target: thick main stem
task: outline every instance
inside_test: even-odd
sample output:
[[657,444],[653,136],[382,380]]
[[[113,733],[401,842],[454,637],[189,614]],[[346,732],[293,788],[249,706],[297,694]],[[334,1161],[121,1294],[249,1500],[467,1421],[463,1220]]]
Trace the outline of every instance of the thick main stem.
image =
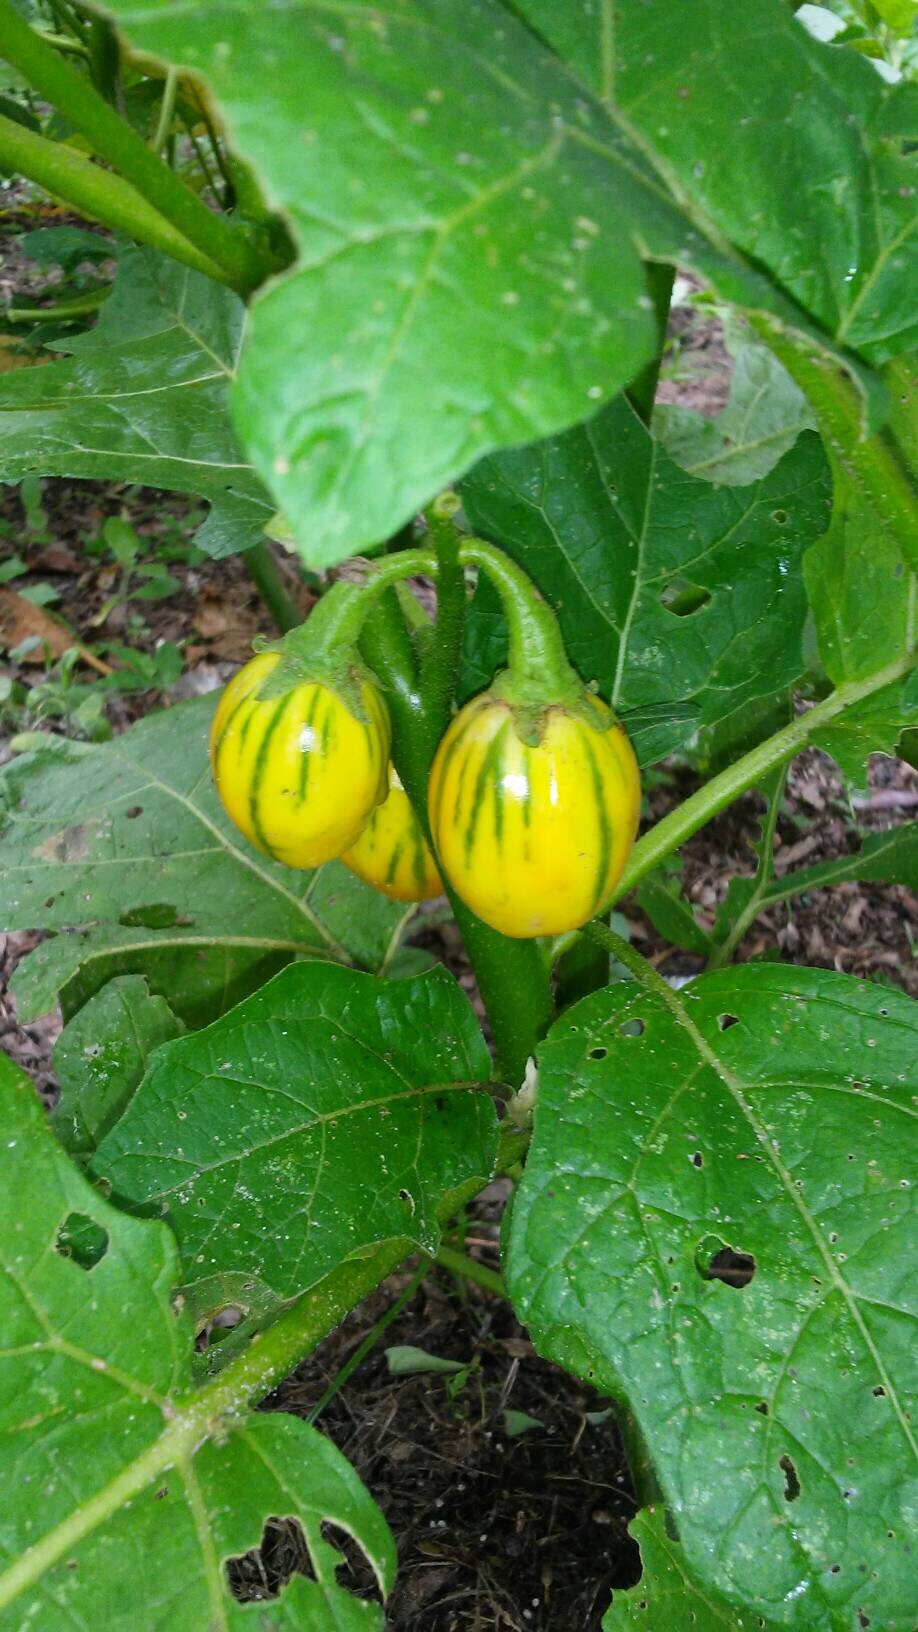
[[257,287],[269,270],[246,237],[229,226],[223,218],[211,212],[172,170],[168,168],[90,83],[36,33],[16,12],[9,0],[0,0],[0,54],[90,141],[96,153],[111,164],[184,241],[195,247],[201,256],[222,269],[222,279],[244,294]]
[[269,544],[266,540],[258,542],[243,553],[242,559],[247,571],[263,602],[281,633],[286,633],[299,626],[302,620],[299,610],[287,589]]
[[[548,969],[535,942],[508,939],[486,925],[448,888],[449,901],[467,948],[492,1029],[498,1074],[512,1086],[520,1085],[528,1059],[551,1022],[551,1001]],[[394,759],[401,779],[428,836],[427,788],[431,764],[438,742],[436,730],[432,731],[423,705],[413,646],[394,595],[388,595],[379,602],[363,628],[362,651],[385,687],[394,733]]]
[[906,676],[918,663],[918,654],[907,654],[863,680],[848,683],[720,773],[649,830],[635,845],[610,905],[624,897],[662,861],[736,798],[763,780],[773,770],[807,747],[820,729],[854,705]]

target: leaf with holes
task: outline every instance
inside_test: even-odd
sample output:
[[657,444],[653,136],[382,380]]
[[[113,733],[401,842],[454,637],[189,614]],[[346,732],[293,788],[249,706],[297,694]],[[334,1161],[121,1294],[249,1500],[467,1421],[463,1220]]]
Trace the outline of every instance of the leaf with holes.
[[640,1544],[642,1571],[640,1582],[626,1591],[615,1589],[612,1604],[602,1622],[603,1632],[626,1632],[630,1628],[642,1632],[762,1632],[767,1625],[765,1618],[753,1611],[741,1613],[720,1596],[700,1589],[686,1571],[681,1545],[668,1534],[665,1514],[661,1508],[653,1507],[639,1511],[628,1527],[629,1534]]
[[[807,607],[799,570],[803,550],[824,531],[828,518],[829,476],[819,440],[808,432],[766,477],[748,488],[720,488],[685,473],[663,451],[622,397],[585,425],[556,438],[481,461],[461,485],[470,523],[520,561],[558,612],[570,657],[585,681],[596,681],[630,730],[633,717],[644,728],[648,710],[667,711],[640,756],[659,758],[687,741],[698,727],[711,725],[796,679],[804,667],[801,646]],[[491,615],[480,619],[472,606],[464,646],[469,689],[488,683],[502,656]]]
[[[391,0],[330,7],[318,0],[277,0],[268,8],[219,0],[107,0],[131,44],[205,78],[235,143],[294,232],[298,263],[255,299],[235,399],[239,431],[310,564],[322,567],[387,536],[484,452],[560,431],[625,386],[653,353],[656,332],[641,261],[662,260],[692,268],[725,299],[803,327],[808,294],[823,319],[822,280],[797,278],[803,305],[787,299],[788,257],[785,236],[761,230],[775,185],[750,158],[731,193],[742,210],[727,232],[699,196],[728,211],[712,183],[714,159],[674,183],[676,162],[703,139],[667,84],[665,127],[637,131],[641,93],[655,90],[654,59],[638,48],[628,54],[628,113],[613,83],[580,82],[547,44],[500,0]],[[795,25],[783,32],[770,14],[782,64],[767,74],[769,104],[781,104],[789,72],[808,121],[829,117],[833,142],[847,129],[849,100],[877,118],[885,94],[865,63],[846,74]],[[832,226],[830,241],[868,272],[887,241],[877,241],[874,178],[850,133],[838,153],[821,151],[815,179],[795,163],[795,206],[847,184],[851,210],[819,210]],[[679,54],[702,102],[737,78],[758,102],[767,58],[748,44],[737,56],[733,0],[706,0],[706,56]],[[614,9],[664,12],[665,61],[682,37],[681,8]],[[911,296],[896,258],[883,268],[904,312]],[[882,224],[908,212],[891,188],[883,197]],[[754,240],[755,263],[730,245],[731,230]],[[790,100],[781,115],[796,119],[791,154],[805,138]],[[717,130],[716,159],[736,147]],[[614,40],[598,60],[614,70]],[[762,273],[773,249],[777,276]]]
[[[140,1626],[180,1632],[249,1627],[253,1616],[228,1590],[227,1564],[260,1545],[265,1525],[277,1515],[290,1516],[302,1537],[304,1565],[274,1605],[260,1605],[258,1625],[306,1632],[382,1630],[381,1609],[352,1597],[335,1579],[341,1555],[322,1533],[326,1521],[345,1529],[361,1546],[384,1593],[392,1584],[395,1551],[385,1521],[350,1465],[324,1437],[292,1416],[248,1413],[245,1393],[191,1392],[193,1331],[187,1315],[171,1302],[180,1269],[174,1239],[163,1223],[130,1218],[107,1204],[81,1176],[47,1128],[45,1115],[27,1079],[0,1054],[0,1322],[5,1343],[0,1357],[0,1626],[8,1632],[39,1625],[45,1632],[68,1632],[78,1624],[128,1632]],[[59,1250],[62,1234],[75,1219],[92,1224],[101,1238],[101,1252],[90,1271]]]
[[31,473],[132,482],[201,496],[211,507],[195,541],[211,555],[226,556],[257,543],[275,508],[240,448],[229,416],[229,393],[244,329],[245,309],[236,294],[148,249],[126,248],[121,255],[114,289],[91,332],[54,343],[74,355],[39,369],[21,370],[0,380],[0,476],[15,481]]
[[688,1571],[702,1589],[756,1608],[777,1625],[815,1632],[854,1626],[859,1613],[876,1626],[906,1627],[914,1617],[914,1575],[906,1538],[916,1452],[907,1396],[914,1278],[909,1259],[911,1129],[918,1057],[918,1006],[903,995],[824,971],[758,965],[702,976],[677,994],[661,981],[650,990],[628,983],[593,994],[558,1021],[541,1049],[533,1144],[510,1220],[505,1268],[511,1295],[540,1352],[630,1405],[677,1525]]
[[475,1177],[487,1183],[496,1153],[496,1116],[491,1098],[469,1086],[490,1077],[490,1059],[478,1023],[458,985],[442,966],[416,978],[385,981],[328,964],[293,965],[213,1026],[161,1049],[123,1117],[98,1149],[92,1168],[125,1204],[167,1216],[179,1240],[188,1283],[232,1270],[255,1274],[279,1296],[293,1296],[357,1250],[399,1236],[434,1251],[438,1240],[436,1213],[446,1195]]
[[654,409],[653,430],[672,459],[689,473],[713,482],[736,486],[745,486],[762,479],[793,446],[801,432],[816,426],[806,398],[774,355],[733,319],[725,320],[725,344],[733,360],[729,400],[723,411],[712,416],[684,407],[660,402]]
[[[94,967],[79,995],[89,995],[114,974],[140,972],[190,1025],[211,1018],[290,958],[301,956],[353,961],[374,969],[383,966],[411,913],[367,887],[337,863],[310,873],[290,870],[256,853],[229,822],[213,788],[207,754],[207,733],[216,698],[208,696],[144,718],[113,742],[90,749],[71,761],[51,754],[25,755],[9,764],[0,776],[0,920],[7,929],[96,925],[87,935],[60,937],[40,949],[34,977],[26,970],[17,985],[33,1014],[50,1007],[58,988],[67,989],[84,962]],[[184,990],[189,966],[193,985]]]
[[51,1115],[51,1123],[60,1141],[75,1159],[86,1159],[121,1114],[141,1080],[153,1050],[164,1042],[174,1040],[185,1028],[161,997],[151,995],[143,977],[131,974],[109,981],[66,1025],[54,1048],[54,1068],[60,1087],[60,1097]]

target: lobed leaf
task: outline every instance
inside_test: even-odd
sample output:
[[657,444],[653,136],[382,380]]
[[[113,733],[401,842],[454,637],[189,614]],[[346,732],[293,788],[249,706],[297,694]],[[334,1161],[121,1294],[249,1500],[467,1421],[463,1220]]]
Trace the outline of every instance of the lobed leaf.
[[833,337],[876,363],[910,348],[918,334],[913,296],[918,238],[913,202],[914,164],[909,149],[889,136],[916,132],[914,86],[889,86],[863,57],[812,39],[781,0],[696,0],[687,30],[678,2],[636,6],[629,0],[571,0],[561,8],[549,0],[514,0],[515,7],[571,65],[585,86],[600,95],[681,199],[760,266]]
[[[502,453],[480,462],[462,484],[463,501],[473,527],[496,541],[526,568],[559,615],[570,657],[585,681],[596,681],[633,735],[635,721],[646,741],[638,744],[642,761],[659,757],[686,742],[700,726],[710,726],[795,680],[803,669],[802,640],[806,609],[799,567],[803,549],[825,530],[829,493],[827,466],[818,438],[807,432],[766,477],[747,488],[718,487],[683,472],[661,448],[623,397],[581,427],[527,448]],[[486,601],[483,616],[471,610],[465,644],[468,690],[487,683],[502,657],[503,631]],[[649,710],[660,713],[651,735],[645,735]]]
[[[651,57],[637,47],[628,56],[627,96],[574,74],[513,8],[494,0],[383,0],[329,8],[322,0],[279,0],[269,8],[223,0],[109,0],[108,8],[133,45],[204,77],[220,108],[231,138],[291,227],[298,251],[297,265],[255,299],[235,400],[239,431],[312,566],[325,566],[392,533],[438,490],[490,450],[563,431],[628,383],[654,352],[655,328],[641,261],[664,260],[693,268],[726,300],[805,326],[807,318],[781,287],[791,269],[782,253],[773,279],[756,269],[781,242],[770,226],[756,235],[756,265],[734,250],[708,201],[714,164],[701,164],[705,179],[681,176],[668,137],[685,119],[667,84],[668,124],[649,133],[637,125],[641,96],[659,92]],[[774,106],[790,72],[809,121],[829,117],[833,138],[848,118],[848,96],[867,97],[860,77],[850,86],[826,54],[810,61],[811,45],[800,29],[768,84]],[[763,55],[734,49],[735,18],[729,0],[708,0],[702,22],[707,51],[686,63],[697,102],[721,94],[730,73],[760,86]],[[872,181],[846,132],[840,155],[801,182],[808,197],[834,181],[851,189],[853,216],[874,226]],[[770,204],[775,183],[762,177],[761,147],[757,168],[748,157],[739,195],[754,222]],[[654,8],[662,67],[683,37],[681,6]],[[702,137],[694,125],[679,141],[679,154]],[[609,3],[601,15],[628,28],[632,5],[619,20]],[[589,41],[591,62],[615,56]],[[860,247],[869,268],[875,239],[867,235]],[[717,128],[718,158],[733,150]]]
[[233,1271],[255,1276],[279,1296],[289,1297],[307,1288],[346,1257],[378,1241],[401,1236],[432,1252],[440,1239],[436,1214],[446,1195],[477,1176],[486,1184],[493,1167],[497,1135],[494,1102],[469,1086],[489,1080],[491,1059],[472,1009],[453,978],[441,966],[419,977],[385,981],[330,965],[292,965],[215,1025],[160,1049],[121,1119],[100,1145],[92,1166],[124,1204],[167,1217],[181,1246],[186,1283]]
[[678,994],[619,984],[584,1000],[558,1022],[541,1050],[533,1145],[510,1220],[506,1270],[510,1293],[540,1352],[629,1403],[679,1531],[687,1568],[700,1589],[755,1608],[776,1625],[820,1632],[864,1623],[905,1628],[915,1607],[906,1518],[916,1452],[908,1398],[913,1274],[909,1270],[910,1146],[918,1054],[918,1008],[905,995],[824,971],[757,965],[702,976]]
[[229,392],[244,331],[245,308],[233,292],[149,249],[129,247],[121,252],[114,288],[91,332],[55,343],[56,349],[74,353],[67,359],[0,377],[0,477],[11,482],[33,473],[132,482],[200,496],[211,505],[208,515],[196,542],[212,556],[226,556],[258,543],[275,507],[240,449],[229,415]]
[[662,402],[654,408],[653,430],[672,459],[690,474],[731,486],[745,486],[763,478],[793,445],[804,430],[817,428],[806,398],[774,355],[735,321],[725,322],[725,344],[733,360],[728,405],[712,417],[696,410]]
[[[335,1579],[341,1556],[323,1533],[328,1521],[350,1533],[364,1551],[384,1592],[393,1583],[394,1547],[385,1521],[350,1465],[324,1437],[292,1416],[249,1414],[243,1397],[208,1421],[207,1396],[191,1393],[193,1333],[187,1314],[171,1298],[180,1270],[174,1239],[162,1223],[131,1218],[107,1204],[81,1176],[52,1135],[30,1083],[0,1054],[0,1107],[5,1135],[0,1148],[0,1399],[0,1626],[12,1632],[34,1625],[53,1632],[91,1625],[129,1632],[140,1626],[179,1632],[248,1627],[253,1613],[229,1594],[226,1564],[260,1544],[267,1519],[284,1514],[299,1523],[314,1576],[299,1575],[257,1613],[260,1627],[315,1632],[383,1628],[380,1607],[353,1598]],[[60,1234],[74,1217],[91,1221],[105,1238],[103,1254],[89,1271],[59,1250]]]
[[93,924],[87,934],[61,936],[39,948],[34,974],[27,963],[17,985],[31,1014],[49,1008],[58,989],[70,987],[84,963],[95,967],[82,982],[80,995],[89,995],[114,974],[138,971],[191,1025],[211,1017],[285,961],[298,956],[333,958],[379,968],[391,951],[407,912],[361,883],[339,863],[310,873],[290,870],[257,853],[228,821],[213,787],[207,754],[207,733],[216,698],[207,696],[146,717],[112,742],[92,748],[72,760],[54,755],[24,755],[4,768],[0,784],[0,919],[9,928],[62,928]]
[[642,1563],[641,1581],[626,1591],[615,1589],[612,1604],[603,1620],[603,1632],[624,1632],[631,1627],[644,1632],[760,1632],[767,1626],[764,1618],[754,1611],[741,1613],[719,1596],[701,1590],[688,1574],[679,1542],[668,1533],[665,1512],[660,1508],[653,1507],[639,1511],[628,1527],[629,1534],[639,1543]]

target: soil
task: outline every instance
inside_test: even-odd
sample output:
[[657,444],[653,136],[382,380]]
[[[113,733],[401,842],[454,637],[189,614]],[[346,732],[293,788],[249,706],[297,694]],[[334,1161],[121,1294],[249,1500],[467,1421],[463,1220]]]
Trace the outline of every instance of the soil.
[[[631,1585],[639,1576],[639,1556],[625,1529],[636,1503],[609,1403],[538,1357],[505,1302],[436,1268],[416,1289],[405,1307],[322,1411],[321,1426],[356,1466],[390,1520],[399,1547],[399,1578],[388,1616],[393,1632],[598,1631],[613,1587]],[[108,713],[120,730],[151,707],[218,686],[249,654],[254,634],[274,632],[241,561],[169,561],[179,587],[168,599],[142,603],[145,631],[130,631],[130,608],[118,607],[98,621],[118,581],[113,567],[83,549],[112,514],[124,514],[142,537],[188,536],[188,504],[167,494],[107,484],[46,481],[41,492],[47,519],[42,539],[29,535],[16,489],[0,489],[0,561],[21,554],[30,569],[12,585],[50,584],[60,596],[53,608],[84,641],[125,640],[149,651],[162,641],[184,642],[186,670],[165,697],[154,691],[113,694]],[[814,892],[757,920],[738,954],[744,959],[776,946],[787,961],[814,964],[901,985],[918,997],[918,971],[911,948],[918,931],[918,902],[903,888],[851,884]],[[854,812],[830,759],[811,750],[793,765],[778,830],[779,870],[842,854],[854,847]],[[735,803],[684,847],[686,889],[701,922],[710,925],[731,877],[752,870],[762,801],[753,793]],[[347,1319],[263,1406],[308,1416],[336,1375],[410,1283],[410,1264]],[[717,325],[681,309],[673,315],[679,361],[660,389],[665,397],[715,412],[726,399],[729,366]],[[47,1102],[55,1095],[52,1048],[60,1026],[56,1014],[21,1026],[7,985],[16,963],[41,938],[34,933],[0,934],[0,1046],[23,1064]],[[260,1551],[233,1566],[234,1588],[245,1599],[269,1595],[302,1564],[302,1540],[293,1526],[271,1522]],[[856,813],[860,830],[892,826],[918,809],[918,775],[901,761],[875,756],[869,801]],[[492,1268],[498,1267],[498,1220],[506,1186],[493,1186],[469,1213],[467,1249]],[[699,960],[672,950],[636,909],[629,909],[630,929],[639,947],[672,976],[697,973]],[[463,1378],[439,1373],[392,1376],[385,1349],[407,1343],[468,1368]],[[472,978],[457,934],[449,924],[425,936],[467,987]],[[686,794],[686,773],[675,767],[653,787],[649,807],[654,820]],[[369,1596],[373,1586],[354,1548],[342,1540],[348,1583]],[[310,596],[282,551],[278,563],[305,612]],[[15,666],[15,675],[34,687],[44,670],[34,663]]]

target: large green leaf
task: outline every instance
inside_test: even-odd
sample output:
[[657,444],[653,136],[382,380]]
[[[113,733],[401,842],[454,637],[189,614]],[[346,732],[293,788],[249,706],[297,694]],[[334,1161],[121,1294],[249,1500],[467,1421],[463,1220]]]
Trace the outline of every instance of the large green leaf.
[[0,919],[7,928],[59,928],[102,923],[86,935],[62,937],[40,949],[36,975],[26,974],[17,989],[25,993],[30,1012],[42,1012],[85,960],[96,960],[95,975],[81,991],[86,996],[115,973],[144,972],[180,1016],[197,1025],[291,957],[316,956],[381,967],[407,912],[364,885],[338,863],[311,873],[289,870],[254,851],[226,818],[211,782],[206,737],[216,699],[208,696],[147,717],[115,740],[69,759],[49,754],[25,755],[7,765],[0,780]]
[[184,1028],[161,997],[151,995],[142,976],[132,975],[111,980],[67,1023],[54,1048],[54,1066],[60,1087],[60,1097],[51,1115],[52,1124],[64,1147],[76,1158],[87,1158],[121,1114],[143,1076],[150,1056],[156,1047],[181,1035]]
[[703,976],[678,993],[623,984],[594,994],[563,1016],[540,1051],[534,1141],[510,1220],[506,1270],[512,1297],[540,1352],[629,1402],[674,1516],[689,1571],[701,1585],[799,1632],[832,1632],[868,1623],[904,1630],[914,1621],[914,1573],[908,1550],[909,1501],[914,1497],[915,1447],[908,1398],[914,1270],[908,1233],[915,1089],[918,1084],[918,1007],[902,994],[828,972],[758,965]]
[[[836,470],[832,527],[804,556],[804,575],[815,622],[820,654],[827,673],[836,686],[864,678],[881,666],[916,653],[918,592],[918,575],[909,568],[895,539],[841,471]],[[866,758],[872,751],[894,752],[902,731],[915,723],[918,706],[918,682],[913,674],[898,681],[868,701],[848,711],[819,734],[817,742],[836,758],[849,780],[859,787],[866,785]]]
[[640,1511],[628,1526],[629,1534],[639,1543],[642,1563],[641,1581],[626,1591],[615,1589],[612,1604],[603,1621],[603,1632],[626,1632],[629,1628],[642,1632],[761,1632],[767,1623],[755,1612],[740,1613],[719,1596],[700,1589],[686,1572],[681,1545],[667,1533],[665,1514],[659,1507]]
[[[113,1632],[200,1632],[258,1627],[296,1632],[382,1632],[381,1610],[351,1597],[335,1578],[341,1557],[322,1532],[326,1520],[348,1531],[364,1550],[384,1591],[392,1584],[395,1551],[385,1522],[348,1462],[320,1435],[292,1416],[249,1414],[244,1394],[208,1414],[207,1396],[191,1394],[193,1331],[187,1313],[171,1298],[180,1273],[175,1241],[163,1223],[131,1218],[111,1207],[85,1182],[47,1128],[44,1112],[26,1079],[0,1055],[0,1328],[0,1627],[15,1632],[31,1626],[50,1632],[103,1626]],[[299,1521],[315,1577],[296,1576],[275,1601],[244,1609],[228,1592],[225,1563],[259,1545],[267,1518],[283,1515]],[[105,1237],[105,1251],[91,1271],[58,1250],[61,1233],[74,1217],[92,1221]]]
[[256,543],[275,508],[240,448],[229,416],[229,391],[244,330],[245,310],[233,292],[149,249],[125,249],[121,256],[114,290],[90,333],[55,344],[74,355],[40,368],[18,370],[0,377],[0,478],[13,481],[31,473],[132,482],[197,495],[209,502],[210,511],[196,541],[213,556],[228,555]]
[[709,218],[730,241],[761,264],[827,332],[875,362],[907,349],[918,335],[914,298],[918,228],[914,208],[914,164],[888,136],[904,128],[915,136],[915,101],[910,106],[911,125],[901,127],[899,90],[887,84],[863,57],[817,42],[806,33],[783,0],[693,0],[690,26],[679,0],[637,4],[630,0],[514,0],[514,7],[567,59],[589,89],[605,100],[680,196],[690,200],[696,218]]
[[686,471],[714,482],[742,486],[761,479],[794,444],[801,432],[816,426],[805,396],[773,354],[735,321],[725,323],[725,343],[733,359],[729,400],[722,412],[710,417],[691,408],[659,403],[654,410],[653,428],[669,455]]
[[438,1239],[437,1211],[447,1194],[476,1177],[487,1183],[496,1151],[496,1116],[491,1098],[468,1085],[488,1081],[491,1062],[478,1023],[459,986],[441,966],[417,978],[383,981],[329,964],[291,966],[214,1026],[160,1049],[123,1117],[98,1149],[92,1168],[124,1203],[167,1216],[179,1241],[188,1283],[233,1270],[255,1275],[282,1298],[307,1288],[352,1253],[384,1239],[403,1237],[433,1251]]
[[[807,432],[766,477],[747,488],[718,487],[685,473],[663,451],[623,397],[588,422],[556,438],[482,460],[461,485],[470,522],[520,561],[558,611],[571,659],[585,680],[595,680],[631,730],[632,714],[645,733],[647,711],[658,710],[661,716],[639,754],[645,762],[684,743],[700,725],[711,725],[797,678],[804,666],[801,647],[806,605],[799,568],[803,549],[824,531],[828,513],[828,471],[818,438]],[[482,614],[472,610],[465,640],[469,688],[488,683],[505,650],[503,627],[486,604]]]
[[[283,508],[306,560],[326,565],[394,531],[441,486],[490,449],[551,434],[577,421],[631,380],[655,347],[655,325],[643,282],[641,259],[676,261],[699,272],[725,299],[805,326],[803,312],[757,267],[774,248],[779,280],[789,272],[786,246],[773,231],[753,233],[774,192],[772,142],[747,156],[732,198],[741,200],[756,265],[733,251],[723,227],[697,200],[712,191],[698,131],[690,130],[699,172],[677,180],[669,133],[680,130],[681,106],[670,84],[660,105],[652,58],[632,50],[627,115],[609,90],[581,83],[510,7],[497,0],[377,0],[330,7],[321,0],[277,0],[270,6],[226,0],[107,0],[132,44],[204,76],[234,141],[292,227],[298,264],[255,300],[236,395],[237,423],[257,468]],[[730,72],[756,96],[765,71],[772,110],[831,124],[833,139],[847,114],[847,93],[867,96],[858,74],[853,88],[798,30],[793,89],[802,99],[781,101],[784,70],[747,46],[737,59],[732,0],[708,0],[700,26],[711,36],[708,12],[721,20],[722,39],[706,38],[707,89],[700,54],[687,64],[697,103],[720,91]],[[841,159],[805,178],[805,192],[848,184],[856,226],[870,178],[855,164],[854,134],[843,141]],[[686,37],[682,4],[658,2],[651,10],[671,49]],[[641,73],[656,129],[635,133]],[[734,148],[717,129],[718,160]]]

